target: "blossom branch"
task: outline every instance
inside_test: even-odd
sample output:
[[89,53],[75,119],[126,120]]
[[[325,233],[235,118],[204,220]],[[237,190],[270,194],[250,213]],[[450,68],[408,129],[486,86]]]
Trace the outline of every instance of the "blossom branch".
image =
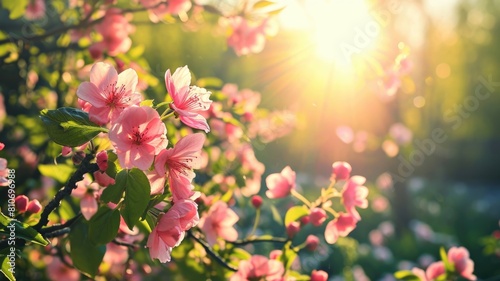
[[245,239],[233,241],[225,241],[227,242],[237,246],[241,246],[254,243],[273,242],[277,243],[281,243],[283,244],[289,241],[289,239],[288,238],[276,237],[262,238],[264,237],[259,237],[255,238]]
[[187,231],[188,236],[192,238],[203,247],[208,254],[210,256],[215,260],[221,265],[227,269],[236,272],[238,269],[230,265],[225,261],[224,261],[222,257],[212,250],[208,243],[202,240],[198,237],[195,235],[189,230],[190,231]]
[[40,232],[43,226],[47,225],[49,216],[51,212],[55,210],[60,204],[63,199],[71,194],[74,188],[76,188],[76,183],[83,179],[84,174],[88,173],[92,173],[99,170],[98,164],[89,162],[94,158],[94,154],[87,154],[77,170],[71,177],[65,187],[59,190],[55,196],[47,205],[43,211],[41,215],[40,220],[34,227],[34,229]]
[[[79,212],[76,216],[70,219],[63,224],[56,224],[49,227],[44,228],[39,231],[41,234],[47,237],[47,235],[49,235],[54,232],[57,231],[67,228],[68,228],[82,216],[81,212],[80,214]],[[51,236],[54,237],[56,236]]]

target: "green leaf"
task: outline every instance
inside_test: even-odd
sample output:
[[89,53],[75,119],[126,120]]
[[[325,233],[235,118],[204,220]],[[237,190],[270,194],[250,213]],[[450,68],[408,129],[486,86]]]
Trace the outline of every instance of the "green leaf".
[[283,221],[281,216],[279,212],[275,206],[273,205],[271,205],[271,209],[273,220],[279,225],[283,225]]
[[69,236],[71,251],[70,255],[75,267],[85,274],[93,278],[96,274],[106,251],[106,245],[96,245],[90,241],[88,234],[89,230],[89,227],[84,219],[80,218],[71,228],[70,234]]
[[288,210],[285,216],[285,226],[287,226],[291,223],[298,220],[303,217],[308,215],[309,214],[309,210],[304,206],[294,206]]
[[125,197],[123,206],[121,209],[121,214],[127,225],[131,230],[139,219],[148,205],[150,197],[150,185],[149,181],[144,172],[136,168],[134,168],[130,170],[125,170],[126,174],[125,191]]
[[10,0],[1,0],[1,6],[5,9],[9,10],[9,18],[11,19],[15,19],[19,18],[24,15],[26,9],[28,4],[28,0],[18,0],[14,1]]
[[[49,244],[49,241],[45,239],[42,235],[29,225],[21,222],[14,219],[12,219],[9,224],[14,226],[14,230],[16,238],[20,238],[40,245],[45,246]],[[9,228],[5,227],[4,229],[0,230],[0,234],[1,233],[9,235],[12,228]]]
[[64,164],[53,165],[47,164],[42,164],[37,166],[41,174],[48,177],[52,178],[61,183],[66,183],[74,171],[75,169],[74,167]]
[[91,140],[101,132],[105,132],[109,131],[105,128],[100,127],[89,120],[88,113],[78,109],[66,107],[63,107],[55,110],[49,110],[45,109],[40,112],[41,116],[40,116],[44,124],[51,139],[60,145],[73,147],[81,145]]
[[292,266],[291,265],[297,256],[297,253],[292,249],[291,248],[292,244],[291,241],[288,241],[283,247],[282,254],[279,259],[284,264],[285,268],[289,268]]
[[117,235],[120,223],[120,215],[119,211],[115,209],[111,209],[106,206],[101,206],[95,215],[93,215],[89,222],[89,237],[90,241],[97,245],[101,244],[105,244],[113,240]]
[[7,278],[7,279],[12,281],[16,280],[15,276],[14,275],[15,271],[15,267],[16,266],[12,267],[9,262],[9,257],[5,257],[2,261],[1,271]]
[[446,271],[449,272],[453,272],[455,271],[454,266],[448,259],[447,253],[444,247],[441,247],[440,250],[440,255],[441,259],[443,262],[445,266]]
[[[110,185],[104,189],[100,198],[104,203],[111,202],[117,204],[121,199],[127,183],[127,178],[128,174],[127,170],[121,170],[116,176],[114,185]],[[108,168],[109,170],[109,165]]]
[[399,271],[394,273],[394,277],[399,280],[414,281],[420,281],[420,278],[417,276],[411,271],[407,270],[402,270],[404,271]]
[[0,209],[0,224],[4,227],[5,227],[10,223],[11,219],[11,218],[2,213]]

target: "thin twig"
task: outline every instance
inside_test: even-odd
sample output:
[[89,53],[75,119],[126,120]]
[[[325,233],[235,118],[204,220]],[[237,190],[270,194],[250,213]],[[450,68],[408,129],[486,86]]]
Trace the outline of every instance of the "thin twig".
[[260,243],[269,242],[280,243],[284,244],[290,240],[287,238],[275,237],[265,238],[261,238],[257,237],[257,238],[246,239],[233,241],[226,241],[226,242],[237,246],[241,246],[254,243]]
[[230,265],[225,261],[224,261],[222,257],[212,250],[211,248],[206,241],[201,240],[200,238],[195,235],[189,230],[188,232],[187,230],[187,234],[202,246],[208,254],[210,256],[215,260],[221,265],[227,269],[232,271],[234,272],[238,271],[238,269]]
[[75,221],[83,215],[80,213],[79,212],[76,216],[70,219],[64,223],[62,224],[55,224],[45,228],[43,228],[39,231],[42,235],[47,234],[47,235],[51,233],[52,232],[62,229],[70,227]]

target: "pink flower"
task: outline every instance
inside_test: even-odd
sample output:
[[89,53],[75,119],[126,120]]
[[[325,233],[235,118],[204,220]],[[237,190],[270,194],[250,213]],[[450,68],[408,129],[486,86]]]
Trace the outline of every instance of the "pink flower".
[[478,278],[473,274],[474,268],[474,263],[469,257],[469,253],[467,249],[463,247],[451,247],[448,252],[448,258],[451,263],[453,263],[455,269],[458,274],[467,279],[471,280],[475,280]]
[[192,6],[191,1],[187,0],[170,0],[166,1],[158,0],[140,0],[139,2],[146,8],[151,8],[147,10],[150,12],[150,18],[152,22],[158,22],[164,18],[168,14],[177,15],[183,13],[187,13]]
[[339,237],[346,237],[350,232],[356,228],[357,220],[353,215],[340,212],[338,217],[328,223],[325,230],[325,239],[328,244],[333,244],[337,241]]
[[29,20],[36,20],[40,19],[44,17],[46,12],[46,7],[45,0],[30,0],[26,9],[25,14],[25,18]]
[[232,47],[238,56],[245,55],[252,53],[260,53],[264,48],[266,39],[266,35],[274,35],[278,28],[267,19],[257,23],[249,22],[245,18],[238,16],[229,19],[229,23],[232,28],[232,33],[227,41],[228,46]]
[[191,75],[187,66],[177,68],[173,75],[170,74],[170,70],[167,70],[165,74],[165,81],[167,90],[174,101],[169,105],[175,112],[176,116],[185,124],[190,127],[203,130],[207,133],[211,130],[210,129],[206,120],[200,113],[208,110],[212,102],[209,98],[212,93],[205,89],[194,86],[189,86],[191,82]]
[[95,182],[98,183],[99,186],[106,187],[110,185],[115,184],[115,179],[109,176],[106,172],[97,171],[93,173],[93,174]]
[[342,202],[345,207],[347,212],[351,214],[358,220],[362,219],[361,218],[355,207],[357,206],[361,208],[365,208],[368,206],[368,202],[366,198],[368,194],[368,189],[364,186],[361,185],[367,180],[363,177],[359,176],[352,176],[344,186],[342,193]]
[[106,171],[108,167],[108,157],[107,152],[103,150],[104,151],[99,152],[96,156],[96,162],[98,166],[100,171]]
[[155,168],[150,175],[150,180],[152,180],[152,193],[154,194],[163,192],[166,175],[169,180],[169,184],[174,200],[174,201],[189,198],[193,195],[191,181],[195,176],[193,169],[199,168],[201,163],[200,153],[206,137],[200,133],[188,135],[180,139],[173,148],[161,150],[155,161]]
[[446,273],[446,271],[444,263],[442,261],[438,261],[429,265],[429,266],[426,270],[426,277],[428,281],[436,279],[440,276]]
[[188,199],[184,199],[174,203],[174,204],[169,211],[175,211],[179,213],[180,217],[179,221],[182,231],[186,231],[195,226],[199,223],[198,206],[194,201]]
[[256,194],[260,191],[261,185],[261,177],[265,169],[264,165],[256,159],[254,151],[251,145],[242,145],[238,154],[242,164],[242,169],[251,173],[251,176],[247,176],[245,180],[245,187],[241,188],[241,193],[245,196],[250,196]]
[[111,57],[119,54],[127,52],[130,48],[132,43],[129,34],[133,32],[133,26],[129,24],[127,19],[118,8],[108,8],[103,20],[95,26],[95,30],[103,37],[103,40],[91,46],[94,52],[98,52],[102,53],[105,49]]
[[0,142],[0,151],[4,149],[5,145],[4,143]]
[[278,261],[273,259],[269,260],[266,256],[254,255],[249,260],[245,260],[240,262],[238,271],[233,275],[231,276],[230,281],[237,281],[260,280],[280,280],[284,272],[284,268],[282,263]]
[[129,169],[135,167],[146,171],[152,165],[154,158],[168,143],[165,124],[161,120],[157,111],[150,107],[145,106],[139,107],[133,107],[126,109],[117,119],[114,125],[109,132],[109,138],[115,147],[121,167]]
[[84,82],[77,88],[77,96],[81,99],[89,103],[91,107],[86,106],[89,110],[89,117],[91,121],[100,124],[105,124],[111,121],[115,121],[125,109],[133,105],[138,105],[142,98],[140,94],[135,92],[138,79],[135,71],[131,69],[127,69],[118,75],[116,70],[109,64],[98,62],[92,66],[90,73],[90,82]]
[[76,183],[77,188],[72,193],[75,197],[80,198],[80,206],[82,214],[86,220],[90,220],[97,211],[98,210],[97,193],[99,189],[99,185],[91,180],[87,173],[85,174],[83,180]]
[[309,216],[311,224],[315,226],[320,226],[326,219],[327,216],[326,211],[320,208],[313,208],[311,211]]
[[306,248],[310,251],[315,251],[317,248],[320,242],[318,237],[314,235],[308,235],[306,239]]
[[352,168],[350,164],[346,162],[336,162],[332,164],[332,177],[336,180],[347,180],[350,176],[350,174],[352,170]]
[[265,192],[267,196],[272,199],[275,198],[282,198],[288,195],[291,190],[295,188],[295,183],[296,175],[294,171],[287,165],[280,173],[276,173],[269,175],[266,179],[266,184],[269,190]]
[[325,271],[319,270],[313,270],[311,274],[311,281],[327,281],[328,277],[328,275]]
[[235,241],[239,235],[233,225],[239,220],[238,216],[234,211],[229,208],[225,202],[221,201],[217,201],[215,204],[210,207],[209,211],[202,216],[199,223],[199,227],[205,234],[207,241],[210,245],[214,245],[216,243],[218,236],[228,241]]
[[159,259],[159,261],[163,263],[167,262],[171,260],[171,253],[172,249],[180,244],[184,237],[184,232],[181,227],[180,220],[180,214],[176,211],[170,210],[165,214],[159,216],[157,226],[153,230],[150,235],[147,242],[147,246],[149,250],[151,258]]
[[159,259],[163,263],[170,261],[172,248],[179,245],[185,235],[185,231],[197,225],[199,221],[199,218],[197,208],[197,204],[191,200],[183,200],[177,202],[169,209],[167,213],[159,216],[157,225],[153,230],[148,239],[147,246],[149,249],[151,257]]
[[73,268],[71,268],[64,264],[60,259],[56,257],[52,257],[51,261],[47,263],[47,275],[50,280],[59,280],[72,281],[76,281],[80,280],[80,275],[79,271]]

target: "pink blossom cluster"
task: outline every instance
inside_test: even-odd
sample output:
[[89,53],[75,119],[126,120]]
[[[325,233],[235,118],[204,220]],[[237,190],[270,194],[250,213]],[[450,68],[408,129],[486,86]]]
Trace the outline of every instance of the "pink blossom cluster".
[[[350,176],[351,170],[351,166],[345,162],[335,162],[332,166],[332,181],[337,181],[344,184],[339,195],[346,212],[338,212],[334,213],[335,218],[327,223],[325,231],[325,241],[331,244],[335,243],[339,237],[345,237],[356,228],[356,224],[361,218],[356,208],[367,208],[368,202],[366,198],[368,194],[368,190],[364,185],[366,178],[359,176]],[[287,166],[279,173],[270,174],[266,179],[266,183],[268,190],[266,193],[267,197],[273,199],[278,198],[282,198],[295,193],[296,183],[296,174],[291,168]],[[287,225],[287,234],[292,238],[300,229],[301,224],[311,223],[312,225],[317,227],[322,225],[326,221],[328,216],[326,210],[330,210],[331,202],[327,200],[338,195],[334,195],[327,198],[319,198],[319,204],[311,204],[308,215],[302,218],[301,222],[293,222]]]
[[127,52],[130,48],[132,44],[131,38],[129,36],[134,30],[133,26],[129,23],[129,19],[124,15],[120,9],[116,8],[110,8],[105,11],[104,19],[95,26],[95,30],[102,36],[102,40],[93,44],[89,49],[90,52],[93,58],[100,58],[104,52],[111,56],[115,56]]
[[[90,82],[83,82],[76,91],[82,108],[89,113],[90,120],[109,128],[109,138],[122,168],[128,169],[137,168],[143,171],[150,181],[152,195],[163,194],[167,178],[173,205],[166,213],[160,215],[147,244],[152,258],[157,258],[162,262],[170,261],[170,251],[183,240],[185,232],[199,222],[197,205],[193,200],[200,196],[194,189],[192,182],[195,176],[193,169],[200,168],[200,154],[206,137],[200,133],[186,135],[170,148],[166,148],[169,142],[166,135],[167,130],[162,118],[154,108],[140,104],[142,97],[140,93],[136,92],[137,74],[133,69],[128,69],[118,74],[114,67],[108,64],[100,62],[94,65],[90,72]],[[172,76],[169,69],[165,75],[166,88],[173,101],[170,104],[170,109],[182,122],[195,129],[210,130],[206,120],[200,113],[208,109],[211,103],[209,92],[202,88],[190,86],[191,78],[189,70],[186,66],[176,70]],[[101,188],[115,182],[106,173],[108,166],[108,157],[106,151],[100,151],[95,158],[99,169],[94,174],[94,182],[88,177],[78,183],[74,195],[81,198],[82,215],[89,220],[97,211]]]
[[[451,247],[448,251],[447,256],[448,262],[452,264],[453,272],[466,279],[471,280],[477,280],[477,277],[473,274],[474,268],[474,262],[470,259],[468,250],[463,247]],[[430,264],[425,271],[419,268],[413,268],[412,271],[420,280],[425,281],[429,281],[436,280],[445,275],[447,271],[444,261],[438,261]]]

